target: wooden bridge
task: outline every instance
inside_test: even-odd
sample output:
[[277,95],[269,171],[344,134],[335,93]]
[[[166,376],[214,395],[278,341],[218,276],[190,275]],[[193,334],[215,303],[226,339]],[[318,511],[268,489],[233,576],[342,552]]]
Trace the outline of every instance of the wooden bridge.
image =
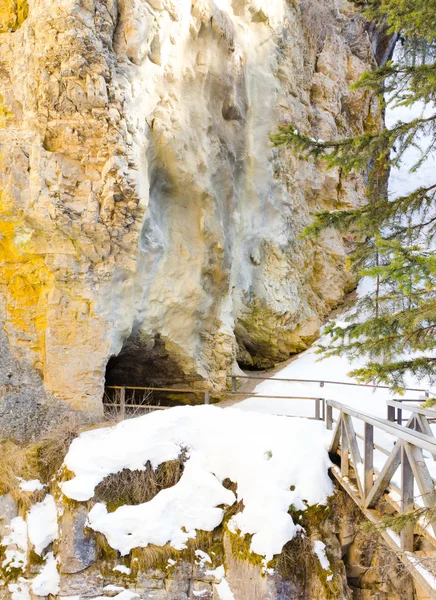
[[[373,416],[332,400],[326,400],[326,428],[334,430],[329,450],[334,464],[330,470],[340,485],[356,503],[369,521],[374,524],[386,543],[395,553],[407,568],[428,598],[436,599],[436,489],[432,473],[436,473],[436,441],[429,424],[436,421],[436,411],[422,408],[411,401],[387,400],[387,419]],[[409,413],[407,420],[403,418],[403,413]]]
[[[386,401],[386,419],[374,416],[328,398],[326,393],[331,385],[359,386],[359,384],[331,381],[271,378],[275,381],[318,384],[322,392],[317,396],[287,396],[237,391],[237,379],[258,379],[264,381],[265,377],[230,376],[231,388],[228,393],[232,396],[257,397],[275,399],[279,398],[314,402],[313,419],[324,421],[327,429],[333,431],[329,451],[333,464],[330,471],[339,484],[355,502],[368,520],[373,523],[386,543],[407,568],[424,594],[417,597],[436,600],[436,491],[435,487],[436,467],[436,442],[430,424],[436,422],[436,410],[422,408],[423,398],[429,396],[427,391],[415,388],[406,391],[421,394],[421,398],[390,400]],[[116,391],[118,401],[111,406],[118,406],[122,418],[130,407],[152,410],[170,407],[126,401],[126,391],[141,390],[148,393],[153,391],[202,395],[206,404],[210,402],[210,390],[201,391],[195,388],[138,388],[120,386],[109,388]]]

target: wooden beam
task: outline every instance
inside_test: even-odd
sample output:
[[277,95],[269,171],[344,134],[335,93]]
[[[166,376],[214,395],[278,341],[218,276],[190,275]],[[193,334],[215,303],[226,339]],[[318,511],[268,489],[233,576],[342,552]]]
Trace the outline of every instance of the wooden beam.
[[[434,435],[426,416],[424,415],[419,414],[415,415],[416,422],[419,429],[422,433],[430,437],[434,437]],[[433,460],[436,460],[436,453],[432,454]]]
[[434,409],[424,408],[420,406],[416,406],[405,402],[401,402],[394,400],[387,400],[386,403],[387,406],[395,409],[395,407],[409,412],[428,416],[428,417],[436,419],[436,412]]
[[426,415],[416,414],[418,415],[415,415],[416,420],[420,428],[422,433],[428,436],[433,437],[434,437],[433,431],[432,430],[426,417]]
[[[413,489],[414,485],[413,474],[409,458],[405,448],[407,442],[401,442],[401,502],[400,507],[402,515],[406,515],[413,511],[414,504],[413,497]],[[401,541],[401,550],[409,552],[413,552],[414,532],[414,525],[412,521],[410,521],[405,524],[400,533]]]
[[[426,508],[434,508],[436,505],[436,493],[433,480],[427,466],[423,455],[422,450],[410,444],[404,444],[405,448],[411,467],[414,476],[420,492],[422,502]],[[436,537],[436,523],[432,522],[430,525],[433,533]]]
[[392,423],[384,419],[378,418],[368,414],[359,411],[335,401],[329,399],[331,406],[351,416],[373,425],[378,428],[395,437],[404,440],[430,452],[431,454],[436,453],[436,443],[435,438],[416,432],[410,430],[395,423]]
[[364,469],[364,480],[363,484],[364,490],[364,498],[367,498],[374,482],[374,466],[373,462],[374,448],[374,430],[373,426],[367,423],[364,423],[364,455],[363,459]]
[[358,496],[352,488],[349,482],[342,479],[339,468],[333,465],[331,472],[340,484],[354,501],[369,521],[377,526],[380,534],[386,544],[395,554],[400,561],[404,564],[411,575],[423,589],[427,594],[431,600],[436,600],[436,591],[420,571],[418,570],[412,557],[404,552],[399,552],[400,548],[382,525],[382,521],[378,517],[376,511],[361,506]]
[[363,463],[358,446],[356,437],[351,417],[348,415],[344,415],[343,420],[347,437],[347,442],[350,453],[352,464],[354,468],[357,483],[359,491],[363,501],[364,499],[364,492],[362,483],[359,472],[359,465],[363,465]]
[[335,429],[329,449],[329,453],[336,454],[339,445],[341,434],[341,430],[342,424],[341,426],[342,418],[342,412],[341,412],[338,418]]
[[343,413],[341,421],[341,473],[342,477],[349,477],[349,454],[348,435],[346,429],[347,425],[345,419],[344,420],[345,415]]
[[380,473],[376,479],[372,488],[365,500],[365,506],[369,508],[375,507],[387,488],[391,479],[395,472],[397,470],[401,460],[400,447],[398,440]]
[[120,417],[123,421],[125,418],[125,387],[122,387],[120,390]]
[[332,430],[333,426],[333,410],[331,406],[327,403],[326,410],[326,429],[328,430]]

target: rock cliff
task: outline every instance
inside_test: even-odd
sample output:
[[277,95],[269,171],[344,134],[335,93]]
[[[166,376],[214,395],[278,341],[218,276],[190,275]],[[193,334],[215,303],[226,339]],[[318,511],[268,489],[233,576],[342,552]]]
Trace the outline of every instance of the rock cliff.
[[355,205],[365,200],[363,177],[328,171],[299,159],[286,149],[273,149],[268,137],[281,124],[294,121],[301,130],[320,138],[357,133],[379,124],[378,104],[365,91],[350,91],[349,86],[372,64],[373,52],[365,27],[346,0],[192,0],[34,0],[6,1],[0,7],[0,249],[1,381],[4,411],[15,414],[13,427],[30,426],[35,405],[67,401],[73,408],[99,412],[104,382],[138,384],[206,380],[223,387],[226,374],[237,364],[264,368],[305,348],[316,335],[324,317],[354,283],[346,268],[346,241],[329,231],[317,242],[299,237],[315,210]]
[[[4,561],[0,571],[0,599],[27,597],[38,600],[46,597],[106,600],[112,597],[122,600],[197,600],[222,600],[226,598],[237,600],[355,600],[412,600],[416,597],[413,580],[396,555],[386,547],[376,531],[362,528],[364,519],[352,500],[341,491],[336,491],[327,507],[315,506],[302,513],[303,534],[288,542],[266,571],[260,557],[249,552],[247,541],[228,532],[224,526],[210,532],[197,532],[197,539],[183,551],[176,551],[167,545],[133,549],[128,556],[122,557],[109,547],[103,535],[97,538],[87,526],[85,507],[67,505],[58,500],[58,523],[53,522],[52,532],[28,541],[24,550],[16,539],[0,538],[0,555]],[[0,510],[4,518],[0,521],[0,537],[19,524],[30,527],[31,512],[23,510],[30,502],[43,498],[46,492],[36,492],[17,502],[10,494],[0,495]],[[35,594],[35,584],[54,555],[56,575],[44,593]],[[322,540],[329,565],[327,572],[313,551],[314,542]],[[46,519],[56,509],[52,495],[33,507],[44,507]],[[233,595],[225,596],[219,585],[225,563],[225,576]],[[20,596],[24,590],[31,590],[31,596]]]

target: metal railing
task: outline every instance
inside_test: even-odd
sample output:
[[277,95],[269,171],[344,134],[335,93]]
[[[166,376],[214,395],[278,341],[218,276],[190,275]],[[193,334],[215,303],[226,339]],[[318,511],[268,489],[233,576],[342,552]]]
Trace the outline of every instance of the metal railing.
[[[135,390],[147,392],[157,392],[183,394],[191,394],[202,395],[204,400],[204,404],[210,404],[211,396],[211,389],[204,390],[196,388],[179,388],[163,387],[141,386],[107,386],[105,389],[105,394],[104,407],[118,409],[120,418],[124,418],[126,414],[126,409],[145,410],[160,410],[170,408],[173,406],[164,406],[148,403],[134,403],[126,401],[126,391],[131,390]],[[325,420],[325,398],[311,396],[275,395],[267,395],[260,393],[250,393],[234,391],[228,392],[231,396],[252,397],[258,397],[268,399],[277,399],[307,401],[314,401],[314,416],[309,418],[317,420]],[[111,402],[111,399],[106,390],[111,390],[118,391],[116,402]]]
[[[330,380],[312,379],[266,377],[258,375],[226,375],[227,379],[231,379],[231,390],[226,391],[215,391],[216,394],[246,397],[272,399],[314,401],[314,416],[309,418],[320,420],[325,420],[325,398],[314,396],[280,395],[264,394],[260,392],[242,392],[237,390],[239,380],[244,380],[318,384],[320,388],[330,385],[350,386],[377,389],[391,389],[387,386],[381,385],[372,385],[368,386],[363,384]],[[184,388],[176,387],[136,386],[111,385],[106,387],[106,390],[118,391],[117,402],[112,402],[109,394],[105,394],[104,407],[111,409],[117,409],[123,419],[127,410],[160,410],[173,407],[159,405],[149,402],[135,403],[126,401],[126,390],[133,391],[154,392],[170,394],[185,394],[202,396],[204,404],[210,404],[211,394],[215,392],[212,384],[207,388],[188,387]],[[422,393],[427,399],[432,392],[422,388],[407,388],[406,391]],[[397,419],[402,419],[401,409],[399,410]],[[413,403],[421,399],[412,399]]]
[[[367,388],[391,390],[391,387],[385,385],[365,384],[350,382],[344,382],[331,380],[311,379],[287,378],[265,377],[261,376],[235,375],[227,375],[227,378],[232,380],[232,392],[235,392],[237,388],[237,379],[269,381],[285,382],[300,383],[315,383],[322,387],[326,385],[335,385],[359,387]],[[432,394],[431,390],[420,388],[404,388],[405,391],[418,392],[423,393],[427,399]]]

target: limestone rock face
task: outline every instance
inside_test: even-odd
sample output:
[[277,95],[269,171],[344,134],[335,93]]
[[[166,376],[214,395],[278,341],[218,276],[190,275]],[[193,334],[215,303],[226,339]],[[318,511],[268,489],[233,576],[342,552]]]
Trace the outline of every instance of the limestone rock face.
[[[305,348],[316,335],[323,318],[354,282],[345,267],[346,241],[328,231],[317,241],[299,238],[316,210],[354,205],[365,200],[362,177],[329,170],[299,159],[287,149],[272,149],[269,137],[279,125],[293,121],[301,130],[321,138],[356,133],[379,122],[378,107],[367,93],[348,88],[372,63],[372,48],[364,27],[345,0],[280,0],[225,0],[181,2],[170,0],[34,0],[30,3],[6,1],[6,14],[0,14],[0,270],[0,319],[6,342],[0,360],[18,361],[40,403],[67,400],[73,408],[99,411],[108,360],[108,382],[136,384],[205,379],[221,386],[236,363],[264,367]],[[20,381],[14,381],[15,370],[1,369],[2,405],[9,415],[27,399]]]

